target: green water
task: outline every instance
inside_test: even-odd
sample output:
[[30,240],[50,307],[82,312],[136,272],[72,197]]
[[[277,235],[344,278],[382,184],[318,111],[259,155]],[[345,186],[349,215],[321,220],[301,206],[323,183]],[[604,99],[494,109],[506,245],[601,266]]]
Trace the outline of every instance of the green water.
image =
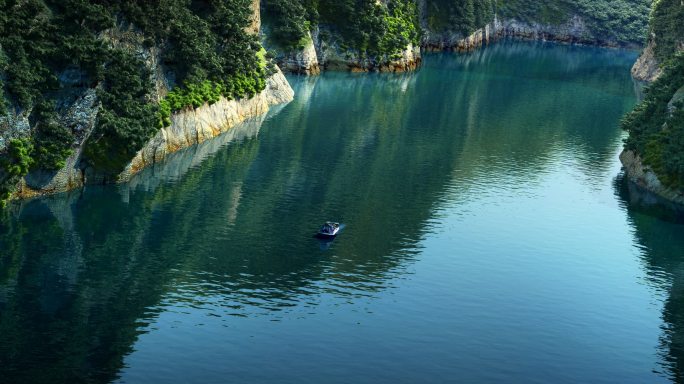
[[[15,205],[0,227],[0,383],[120,382],[129,383],[447,383],[636,383],[679,382],[684,360],[684,226],[674,216],[660,217],[618,177],[622,133],[617,122],[637,99],[628,69],[637,55],[632,52],[539,44],[507,42],[470,55],[435,54],[426,56],[422,70],[408,75],[361,75],[329,73],[314,78],[292,77],[295,101],[218,139],[176,154],[166,164],[147,170],[127,185],[98,187]],[[345,223],[343,233],[332,243],[322,243],[311,236],[326,219]]]

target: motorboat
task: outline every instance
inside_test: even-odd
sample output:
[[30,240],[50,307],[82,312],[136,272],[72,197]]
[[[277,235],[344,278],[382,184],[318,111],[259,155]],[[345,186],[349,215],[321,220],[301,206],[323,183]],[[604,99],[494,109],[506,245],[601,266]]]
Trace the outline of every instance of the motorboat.
[[340,230],[340,224],[335,222],[326,222],[320,229],[316,236],[316,237],[324,239],[331,239],[337,236]]

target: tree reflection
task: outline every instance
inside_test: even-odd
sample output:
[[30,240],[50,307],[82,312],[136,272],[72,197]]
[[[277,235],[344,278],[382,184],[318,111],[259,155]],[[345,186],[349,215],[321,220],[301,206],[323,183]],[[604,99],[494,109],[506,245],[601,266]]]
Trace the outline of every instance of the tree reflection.
[[664,201],[652,194],[641,189],[622,176],[615,181],[616,189],[629,214],[629,218],[635,230],[635,236],[642,249],[643,261],[647,269],[648,282],[665,296],[663,311],[663,333],[661,337],[661,364],[665,374],[678,383],[684,381],[684,212],[684,208]]

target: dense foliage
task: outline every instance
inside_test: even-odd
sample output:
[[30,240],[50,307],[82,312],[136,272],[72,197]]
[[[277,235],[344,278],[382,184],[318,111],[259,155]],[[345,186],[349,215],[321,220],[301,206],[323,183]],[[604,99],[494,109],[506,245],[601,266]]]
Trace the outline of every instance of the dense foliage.
[[32,146],[29,140],[19,139],[14,139],[9,142],[7,154],[0,158],[0,207],[3,207],[5,201],[9,196],[12,188],[29,170],[33,163],[30,153],[32,152]]
[[[215,99],[215,94],[208,98],[200,91],[208,86],[224,96],[239,97],[255,94],[264,88],[267,72],[257,39],[246,31],[251,22],[251,0],[0,0],[0,115],[11,108],[17,111],[30,111],[33,130],[28,153],[34,168],[59,169],[70,154],[74,139],[72,132],[58,120],[58,100],[68,94],[78,94],[88,88],[97,87],[101,104],[95,129],[85,148],[85,160],[101,171],[117,173],[160,127],[169,124],[169,113]],[[171,99],[158,105],[150,70],[142,57],[133,49],[118,46],[109,41],[106,32],[118,26],[144,37],[146,46],[160,46],[162,63],[173,75],[172,80],[177,86],[170,94]],[[59,79],[65,71],[78,72],[79,84],[66,84]]]
[[272,39],[281,46],[287,48],[301,47],[306,41],[307,35],[311,26],[318,25],[340,37],[343,49],[350,49],[357,52],[362,56],[370,56],[384,58],[391,58],[399,54],[410,43],[418,44],[419,38],[419,26],[417,0],[389,0],[385,2],[378,2],[374,0],[266,0],[265,5],[265,19],[272,28]]
[[311,27],[317,24],[319,16],[318,11],[318,0],[264,0],[265,8],[264,18],[271,28],[270,34],[276,44],[286,49],[291,49],[302,48],[307,41],[307,35]]
[[629,131],[629,137],[626,141],[626,149],[632,150],[641,155],[645,163],[652,167],[663,183],[674,188],[684,188],[684,94],[680,101],[673,103],[673,96],[684,93],[684,51],[672,57],[664,66],[664,73],[646,90],[644,101],[625,117],[622,123],[623,128]]
[[66,127],[59,123],[54,104],[55,103],[44,101],[34,107],[33,115],[35,119],[35,131],[33,139],[34,145],[34,150],[32,154],[35,168],[49,170],[58,170],[64,166],[64,161],[72,152],[71,147],[75,139],[73,133]]
[[652,0],[601,0],[553,0],[541,2],[526,0],[498,0],[498,15],[503,18],[515,18],[523,21],[556,24],[567,22],[574,15],[580,16],[586,22],[588,29],[593,32],[594,38],[613,41],[623,44],[641,45],[646,37],[645,33],[647,29],[648,17]]
[[650,26],[651,30],[656,40],[655,52],[658,59],[665,60],[676,51],[678,47],[684,47],[684,4],[679,0],[659,0],[654,3]]
[[470,34],[492,21],[496,11],[496,0],[427,0],[427,20],[429,28],[434,31],[440,32],[448,30],[456,31],[465,36]]

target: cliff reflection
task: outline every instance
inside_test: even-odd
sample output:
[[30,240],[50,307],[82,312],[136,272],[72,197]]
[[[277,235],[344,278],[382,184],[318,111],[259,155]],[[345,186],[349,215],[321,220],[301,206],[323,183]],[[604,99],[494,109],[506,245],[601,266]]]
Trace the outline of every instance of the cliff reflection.
[[669,204],[650,193],[639,188],[622,176],[615,181],[616,190],[628,212],[630,221],[635,230],[635,236],[642,251],[642,256],[647,274],[647,280],[664,298],[662,335],[661,340],[661,373],[669,377],[676,383],[684,381],[684,241],[684,211],[682,207]]

